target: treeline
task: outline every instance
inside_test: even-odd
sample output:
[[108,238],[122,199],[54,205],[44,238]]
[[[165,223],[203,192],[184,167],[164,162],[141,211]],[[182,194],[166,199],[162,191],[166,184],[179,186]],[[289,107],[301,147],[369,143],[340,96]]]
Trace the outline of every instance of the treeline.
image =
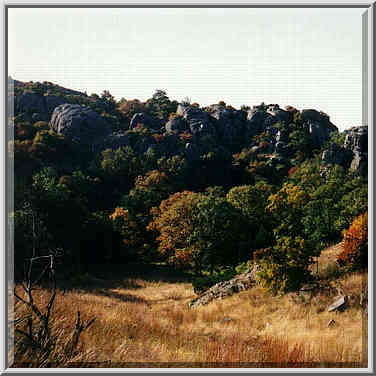
[[[260,277],[273,292],[293,290],[310,278],[309,266],[324,246],[342,240],[342,234],[358,216],[367,211],[367,177],[359,176],[345,166],[323,164],[321,158],[322,149],[330,143],[343,143],[342,134],[336,133],[320,147],[314,144],[300,112],[294,109],[288,121],[278,121],[248,137],[228,137],[222,132],[196,134],[186,129],[167,133],[164,124],[181,116],[176,113],[179,103],[168,98],[165,92],[159,90],[146,102],[123,99],[117,103],[108,91],[101,95],[67,94],[52,84],[33,83],[17,87],[17,96],[28,91],[61,96],[69,103],[78,103],[93,108],[110,123],[114,131],[124,131],[128,141],[127,145],[99,150],[88,147],[51,130],[47,120],[40,120],[34,111],[17,111],[13,120],[14,141],[8,144],[14,158],[15,174],[15,206],[14,210],[16,271],[22,270],[23,260],[37,251],[39,255],[58,248],[64,249],[64,265],[79,272],[88,271],[96,264],[117,264],[131,261],[148,262],[166,262],[177,268],[189,269],[199,275],[253,260],[261,265]],[[283,158],[272,149],[272,130],[283,132],[286,141]],[[154,118],[153,127],[140,124],[131,129],[132,118],[139,112]],[[222,106],[239,119],[247,118],[248,107],[236,110],[222,102]],[[191,158],[187,151],[187,144],[198,148],[197,158]],[[198,104],[190,104],[184,103],[190,108],[201,108]]]

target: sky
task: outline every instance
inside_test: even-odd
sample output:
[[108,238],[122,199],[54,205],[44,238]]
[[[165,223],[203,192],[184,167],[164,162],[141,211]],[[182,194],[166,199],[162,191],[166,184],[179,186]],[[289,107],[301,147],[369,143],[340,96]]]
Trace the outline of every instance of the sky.
[[327,113],[340,130],[362,124],[362,16],[364,9],[324,8],[305,9],[271,8],[222,9],[214,8],[190,9],[179,8],[57,9],[10,9],[9,11],[8,34],[8,69],[10,77],[22,81],[50,81],[71,89],[99,94],[108,89],[117,100],[121,98],[147,100],[158,89],[165,90],[170,98],[180,101],[186,97],[205,106],[222,100],[238,109],[243,104],[251,106],[266,103],[278,103],[281,107],[291,105],[299,109],[313,108]]

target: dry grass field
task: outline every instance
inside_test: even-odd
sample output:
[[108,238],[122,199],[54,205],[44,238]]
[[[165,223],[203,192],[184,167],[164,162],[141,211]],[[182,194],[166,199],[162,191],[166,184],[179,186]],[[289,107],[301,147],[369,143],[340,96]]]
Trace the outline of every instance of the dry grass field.
[[[167,272],[146,272],[143,278],[134,271],[130,273],[105,273],[90,280],[87,287],[70,289],[66,291],[58,290],[53,312],[52,328],[57,337],[57,347],[51,361],[58,360],[61,367],[211,367],[366,367],[367,312],[362,301],[367,275],[356,273],[332,279],[329,272],[319,292],[313,296],[309,293],[273,297],[257,286],[226,299],[213,302],[204,307],[192,309],[188,308],[188,302],[195,296],[190,283],[182,281]],[[81,334],[78,350],[70,359],[64,358],[62,351],[74,327],[78,309],[84,321],[97,317],[92,326]],[[350,297],[348,308],[342,312],[328,312],[328,307],[339,290]],[[324,250],[319,264],[322,269],[332,261],[336,248]],[[47,303],[50,293],[45,289],[34,292],[39,304]],[[17,358],[14,366],[28,366],[29,359],[27,353]],[[16,302],[15,308],[16,316],[20,316],[25,309],[22,303]],[[328,326],[331,319],[335,322]]]

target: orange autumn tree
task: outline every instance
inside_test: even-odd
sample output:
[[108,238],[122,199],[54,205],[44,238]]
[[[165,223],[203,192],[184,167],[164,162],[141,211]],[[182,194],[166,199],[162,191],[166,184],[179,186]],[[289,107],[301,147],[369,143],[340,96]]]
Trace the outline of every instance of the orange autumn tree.
[[136,223],[131,216],[128,210],[121,207],[116,207],[114,212],[109,217],[112,221],[114,229],[120,234],[122,238],[122,242],[124,246],[130,254],[136,254],[139,248],[142,246],[143,242],[141,234]]
[[188,267],[193,261],[193,249],[187,246],[187,239],[193,231],[192,214],[200,195],[196,193],[188,191],[184,191],[173,194],[167,199],[162,201],[159,207],[154,207],[151,211],[153,218],[146,229],[161,233],[156,239],[159,243],[158,250],[161,255],[167,259],[169,263],[179,267]]
[[368,263],[368,211],[363,214],[359,216],[354,220],[349,229],[344,231],[344,242],[343,244],[344,248],[343,252],[339,255],[337,260],[340,265],[346,265],[353,269],[363,269],[367,267]]

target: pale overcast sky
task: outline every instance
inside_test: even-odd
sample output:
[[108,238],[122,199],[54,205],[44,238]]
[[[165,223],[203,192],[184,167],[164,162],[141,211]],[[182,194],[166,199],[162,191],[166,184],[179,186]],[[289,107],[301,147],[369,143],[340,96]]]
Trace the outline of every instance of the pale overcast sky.
[[243,104],[277,103],[281,106],[292,105],[299,109],[314,108],[326,112],[341,130],[362,123],[362,14],[365,9],[251,9],[124,9],[11,9],[9,11],[9,74],[15,79],[23,81],[50,81],[69,88],[98,94],[107,89],[117,98],[147,100],[157,88],[165,90],[171,99],[182,100],[186,95],[203,106],[222,100],[238,108]]

